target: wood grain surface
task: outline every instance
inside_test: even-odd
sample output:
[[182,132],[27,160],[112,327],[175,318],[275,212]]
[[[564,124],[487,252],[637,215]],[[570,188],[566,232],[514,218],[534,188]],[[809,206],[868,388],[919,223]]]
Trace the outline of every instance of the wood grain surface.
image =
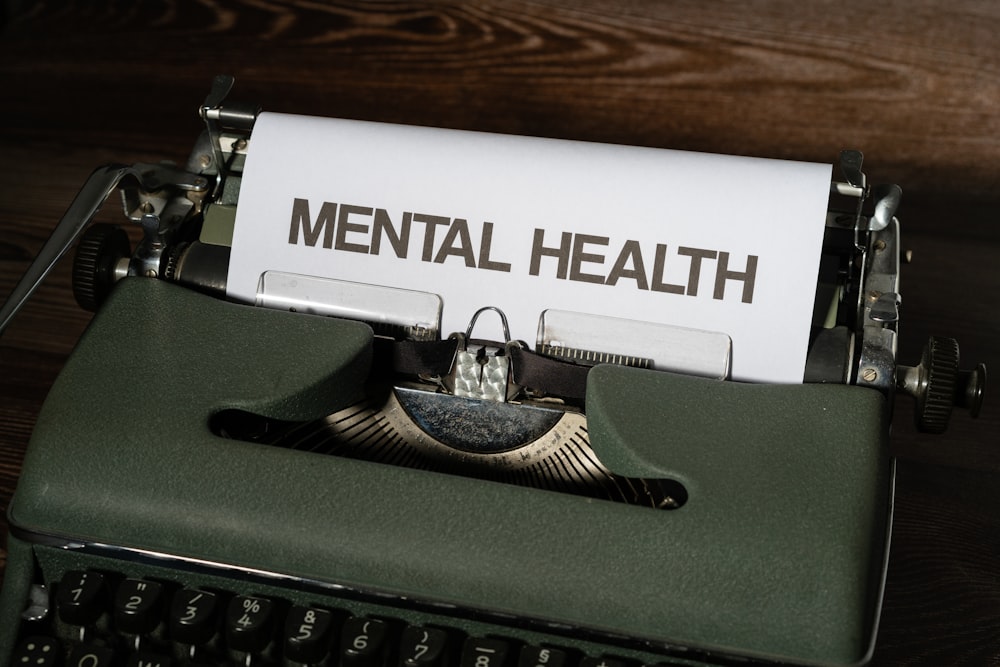
[[[106,162],[184,160],[202,126],[196,112],[215,73],[235,74],[238,97],[277,111],[832,163],[842,148],[862,149],[871,181],[901,184],[903,245],[914,253],[902,276],[901,361],[915,364],[929,333],[958,337],[966,366],[981,360],[999,371],[1000,226],[1000,4],[967,0],[902,2],[701,1],[391,2],[332,2],[259,0],[5,2],[0,20],[0,296],[8,293],[91,170]],[[958,413],[945,436],[917,435],[908,400],[898,399],[891,446],[899,461],[891,560],[875,663],[879,665],[1000,665],[1000,401],[990,395],[978,421]],[[62,261],[0,341],[0,507],[7,506],[34,421],[45,394],[89,319],[70,296],[69,262]],[[783,193],[778,182],[753,205],[780,209]],[[101,219],[118,219],[111,204]]]

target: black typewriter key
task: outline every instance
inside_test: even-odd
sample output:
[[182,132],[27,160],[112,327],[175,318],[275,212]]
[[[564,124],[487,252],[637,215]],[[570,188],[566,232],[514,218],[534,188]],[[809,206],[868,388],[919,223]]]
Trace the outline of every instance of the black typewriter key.
[[341,667],[382,667],[387,662],[389,645],[388,638],[389,631],[387,623],[376,619],[352,618],[345,622],[341,635]]
[[251,652],[258,652],[266,648],[271,638],[273,626],[274,606],[272,601],[266,598],[243,596],[236,596],[231,599],[227,609],[226,618],[226,639],[230,648],[238,651]]
[[567,663],[567,653],[560,649],[527,645],[520,650],[518,667],[565,667]]
[[581,659],[578,667],[628,667],[629,663],[621,659],[602,657],[594,657],[586,656]]
[[106,647],[87,644],[77,644],[70,653],[67,662],[66,667],[111,667],[114,662],[115,654],[111,649]]
[[447,662],[448,635],[445,631],[434,628],[426,628],[410,626],[405,629],[401,636],[399,648],[400,667],[444,667]]
[[50,637],[33,637],[25,638],[17,647],[11,657],[10,666],[15,667],[55,667],[59,665],[62,652],[58,640]]
[[175,641],[186,644],[199,645],[209,642],[215,634],[217,626],[218,610],[220,605],[218,597],[214,593],[193,589],[182,589],[174,594],[169,615],[170,637]]
[[156,654],[140,652],[130,653],[125,662],[125,667],[172,667],[173,660],[167,656]]
[[117,587],[114,604],[114,616],[116,627],[120,632],[132,634],[147,634],[153,632],[161,622],[163,603],[163,586],[158,582],[135,579],[125,579]]
[[335,620],[333,614],[326,610],[295,605],[291,608],[286,617],[284,639],[285,648],[284,653],[285,657],[293,661],[310,664],[322,661],[330,651],[333,642]]
[[505,667],[508,663],[511,650],[510,642],[494,638],[468,637],[463,645],[459,667]]
[[96,623],[102,613],[106,610],[107,598],[104,576],[97,572],[72,570],[66,572],[59,583],[56,599],[56,605],[59,618],[68,624],[84,626]]

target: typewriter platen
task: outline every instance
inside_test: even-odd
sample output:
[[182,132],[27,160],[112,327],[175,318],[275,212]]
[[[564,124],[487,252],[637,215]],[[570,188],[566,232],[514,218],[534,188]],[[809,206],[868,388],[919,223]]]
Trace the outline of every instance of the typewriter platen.
[[[853,664],[867,660],[874,642],[891,522],[893,467],[885,444],[895,392],[916,397],[921,429],[942,431],[954,404],[979,412],[986,370],[961,371],[955,341],[934,338],[917,366],[897,366],[899,187],[868,186],[857,151],[840,155],[841,180],[832,184],[809,355],[803,385],[729,383],[727,341],[705,337],[677,360],[679,330],[552,313],[533,348],[502,334],[480,340],[481,322],[450,337],[428,326],[427,304],[364,284],[344,293],[319,280],[305,302],[275,275],[252,308],[224,300],[232,227],[258,108],[227,101],[232,79],[219,77],[201,109],[208,128],[183,168],[160,165],[109,166],[95,171],[0,316],[2,328],[56,260],[82,235],[74,263],[74,289],[80,305],[99,311],[45,402],[11,509],[8,572],[0,609],[0,664],[203,664],[220,663],[503,667],[545,665],[717,664],[752,659],[809,664]],[[121,228],[89,224],[106,198],[120,187],[126,217],[143,229],[135,250]],[[699,363],[685,375],[674,370],[694,356]],[[359,302],[368,310],[346,318]]]

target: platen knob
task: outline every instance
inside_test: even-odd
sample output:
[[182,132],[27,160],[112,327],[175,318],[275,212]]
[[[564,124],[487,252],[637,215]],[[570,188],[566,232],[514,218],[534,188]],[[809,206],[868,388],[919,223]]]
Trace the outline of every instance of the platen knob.
[[920,364],[914,367],[902,366],[897,367],[897,388],[915,398],[916,404],[915,420],[918,430],[929,433],[941,433],[946,430],[953,407],[958,406],[969,410],[971,417],[977,417],[981,409],[986,383],[986,367],[981,363],[972,371],[962,371],[959,367],[960,354],[957,341],[951,338],[932,336],[924,349]]
[[74,259],[72,274],[72,283],[74,296],[79,306],[85,310],[96,311],[108,294],[116,281],[116,271],[119,261],[130,256],[131,252],[130,241],[125,231],[120,226],[108,224],[94,224],[84,233],[77,247]]

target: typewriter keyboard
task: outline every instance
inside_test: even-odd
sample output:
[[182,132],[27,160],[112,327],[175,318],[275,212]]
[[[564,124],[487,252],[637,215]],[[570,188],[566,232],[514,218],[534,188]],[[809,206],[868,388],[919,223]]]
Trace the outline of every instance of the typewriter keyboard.
[[294,667],[312,665],[323,667],[633,667],[702,664],[678,661],[632,648],[611,646],[561,633],[527,630],[515,619],[501,623],[442,606],[442,613],[353,598],[336,590],[312,588],[297,581],[292,585],[242,572],[213,573],[156,566],[116,558],[55,556],[56,563],[42,564],[45,575],[34,585],[10,663],[12,667],[190,667],[221,665],[233,667]]

